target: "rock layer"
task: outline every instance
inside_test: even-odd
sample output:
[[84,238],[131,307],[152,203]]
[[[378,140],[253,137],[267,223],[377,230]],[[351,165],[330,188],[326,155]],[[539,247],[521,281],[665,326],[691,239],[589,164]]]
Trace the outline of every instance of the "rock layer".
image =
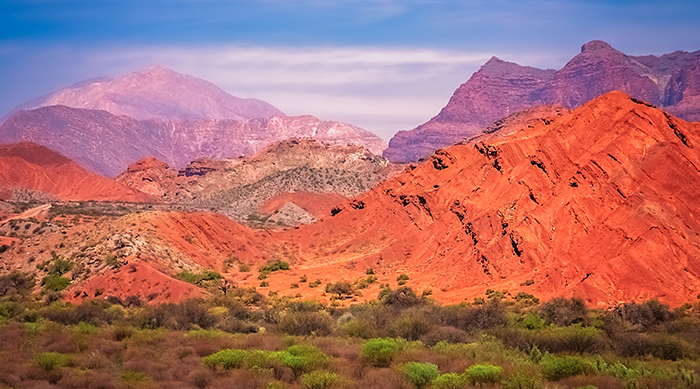
[[485,64],[466,82],[460,86],[439,114],[426,123],[410,131],[399,131],[391,140],[384,156],[393,162],[411,162],[429,156],[434,150],[480,134],[491,123],[519,110],[538,105],[560,105],[566,108],[575,108],[605,93],[616,90],[622,91],[634,97],[662,107],[686,120],[700,120],[700,51],[690,53],[679,51],[661,56],[627,56],[603,41],[592,41],[582,46],[580,54],[574,57],[561,70],[541,70],[503,61],[494,56]]

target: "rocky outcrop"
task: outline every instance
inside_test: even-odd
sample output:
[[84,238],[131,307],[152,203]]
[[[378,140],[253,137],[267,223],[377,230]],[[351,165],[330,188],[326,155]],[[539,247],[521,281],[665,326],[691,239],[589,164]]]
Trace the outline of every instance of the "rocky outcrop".
[[542,70],[522,66],[493,57],[485,64],[465,83],[458,88],[448,103],[439,114],[426,123],[410,131],[400,131],[392,138],[384,155],[393,162],[408,162],[426,158],[435,150],[478,135],[493,122],[519,110],[538,105],[560,105],[566,108],[576,108],[590,100],[610,91],[619,90],[641,100],[663,107],[687,120],[698,120],[700,116],[700,93],[698,86],[698,67],[700,63],[700,51],[689,53],[680,51],[658,57],[654,56],[635,57],[622,54],[603,41],[592,41],[582,46],[580,54],[574,57],[561,70]]
[[386,143],[374,134],[354,126],[339,122],[323,121],[311,116],[287,117],[274,117],[261,119],[229,120],[210,119],[194,121],[137,120],[124,116],[116,116],[104,111],[69,108],[65,106],[50,106],[28,111],[20,111],[8,118],[0,127],[0,143],[10,143],[28,140],[48,147],[72,159],[92,171],[112,178],[124,171],[132,163],[147,157],[155,157],[177,169],[183,168],[192,161],[201,157],[218,160],[252,154],[277,141],[292,138],[310,138],[339,145],[356,144],[364,146],[376,153],[381,153]]
[[[55,199],[73,201],[85,201],[89,200],[102,201],[137,202],[153,201],[154,198],[137,190],[120,185],[109,179],[89,172],[73,161],[46,148],[29,142],[0,146],[0,192],[5,200],[25,201],[30,199],[41,200]],[[28,191],[31,195],[27,196]]]
[[[325,205],[328,199],[341,199],[363,193],[381,181],[398,172],[400,168],[390,164],[383,158],[375,155],[363,147],[352,145],[336,145],[309,139],[292,139],[275,143],[255,154],[244,157],[217,161],[198,159],[179,171],[151,158],[133,164],[115,180],[122,184],[158,196],[163,202],[185,205],[206,210],[216,209],[239,221],[245,221],[278,211],[285,203],[290,202],[302,208],[312,216],[298,219],[307,222],[314,221],[319,214],[327,215],[330,207],[311,205],[315,201]],[[280,196],[285,201],[272,203],[277,205],[260,208],[270,200]],[[285,225],[297,224],[289,222],[293,217],[285,218]],[[326,212],[318,212],[322,207]]]
[[606,305],[657,298],[674,306],[694,299],[700,291],[700,208],[700,124],[688,123],[620,92],[610,92],[569,113],[543,119],[520,128],[506,125],[494,132],[437,152],[421,165],[375,187],[371,192],[349,201],[333,212],[333,216],[314,224],[286,232],[282,239],[297,244],[305,266],[352,267],[360,271],[371,266],[381,279],[403,272],[409,275],[414,289],[431,288],[437,299],[456,302],[483,295],[486,289],[528,292],[545,299],[557,296],[582,296],[590,305]]
[[261,100],[235,97],[225,92],[212,83],[156,65],[143,70],[125,75],[115,79],[105,77],[84,81],[23,104],[13,110],[28,110],[45,106],[62,105],[77,108],[106,111],[118,116],[123,115],[141,120],[152,119],[178,120],[219,119],[233,119],[260,118],[284,115],[280,110]]

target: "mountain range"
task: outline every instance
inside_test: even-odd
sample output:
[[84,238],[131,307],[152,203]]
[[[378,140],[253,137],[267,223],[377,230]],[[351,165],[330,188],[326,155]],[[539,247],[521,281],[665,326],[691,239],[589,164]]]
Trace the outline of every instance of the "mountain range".
[[434,118],[410,131],[399,131],[390,141],[383,155],[393,162],[410,162],[425,158],[438,149],[477,135],[494,122],[508,115],[529,107],[541,105],[560,105],[566,108],[575,108],[607,92],[618,90],[659,107],[686,120],[700,120],[700,51],[690,52],[678,51],[660,56],[629,56],[615,49],[604,41],[592,41],[583,45],[580,53],[573,58],[560,70],[543,70],[520,65],[493,57],[456,90],[446,106]]
[[[434,298],[443,302],[458,302],[481,296],[488,290],[530,293],[546,299],[558,296],[580,296],[587,304],[605,306],[654,298],[676,306],[700,294],[700,222],[697,218],[700,181],[700,125],[679,119],[647,102],[613,91],[572,110],[551,108],[549,116],[539,117],[540,109],[505,119],[492,132],[441,150],[417,166],[408,166],[402,173],[375,186],[372,190],[342,202],[315,223],[281,231],[253,231],[222,216],[205,213],[144,212],[108,219],[99,223],[64,225],[62,230],[27,238],[20,251],[9,249],[3,256],[5,267],[35,269],[25,258],[48,259],[47,243],[60,255],[82,261],[93,271],[78,277],[65,294],[71,296],[93,296],[98,289],[121,297],[154,295],[181,270],[217,269],[233,285],[258,288],[260,280],[236,269],[239,263],[257,267],[277,257],[290,262],[292,270],[269,275],[264,290],[322,298],[322,288],[297,289],[292,285],[303,275],[324,283],[356,280],[372,269],[379,283],[394,282],[399,274],[406,274],[414,290],[430,289]],[[173,286],[173,300],[202,294],[201,290]],[[104,264],[104,255],[115,255],[122,267],[114,269]],[[203,165],[193,165],[192,174],[202,170]],[[372,287],[365,292],[370,296],[379,289]]]
[[77,162],[91,171],[110,177],[116,177],[132,163],[147,157],[155,157],[178,169],[183,168],[190,162],[201,157],[220,160],[254,153],[279,140],[306,137],[338,144],[359,144],[378,154],[386,147],[385,141],[370,132],[345,123],[320,120],[312,116],[289,117],[265,103],[237,98],[229,95],[207,82],[160,67],[153,67],[128,75],[112,81],[85,82],[21,106],[29,109],[13,112],[0,127],[0,143],[12,143],[30,141],[47,147]]

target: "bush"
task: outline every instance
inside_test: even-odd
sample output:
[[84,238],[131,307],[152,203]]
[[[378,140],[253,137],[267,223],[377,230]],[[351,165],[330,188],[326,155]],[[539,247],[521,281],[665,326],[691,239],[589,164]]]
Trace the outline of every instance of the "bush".
[[259,272],[262,273],[268,272],[267,273],[278,271],[281,270],[289,270],[289,263],[284,261],[279,260],[275,260],[267,263],[259,268]]
[[336,283],[329,283],[326,285],[325,292],[331,294],[337,294],[339,298],[346,298],[351,296],[355,293],[353,287],[348,281],[340,281]]
[[402,286],[406,284],[409,279],[408,275],[401,273],[397,278],[397,284],[400,286]]
[[69,286],[71,282],[69,278],[58,276],[60,275],[48,275],[42,279],[42,285],[46,290],[58,292],[63,290]]
[[503,373],[503,368],[499,366],[495,366],[487,363],[483,364],[479,364],[473,365],[466,369],[465,375],[468,381],[473,384],[494,384],[498,382],[500,378]]
[[143,326],[152,328],[163,327],[175,330],[189,330],[196,326],[206,329],[214,326],[216,319],[210,312],[204,302],[192,299],[184,301],[179,304],[173,304],[171,303],[163,304],[151,309],[144,321]]
[[246,264],[242,263],[238,266],[239,273],[240,272],[249,272],[250,270],[250,266]]
[[226,370],[237,369],[242,367],[248,353],[244,350],[236,349],[225,349],[203,358],[202,359],[203,364],[208,367],[215,370]]
[[539,388],[541,384],[536,378],[529,374],[517,373],[504,380],[501,386],[504,389],[534,389]]
[[391,363],[396,355],[400,350],[398,342],[394,339],[390,338],[376,338],[365,341],[361,350],[361,356],[364,361],[375,367],[388,367]]
[[330,387],[336,382],[338,377],[337,374],[332,373],[325,371],[315,371],[302,375],[301,380],[302,384],[308,389],[325,389]]
[[579,324],[575,324],[567,327],[549,327],[537,333],[534,339],[534,343],[543,350],[552,353],[566,352],[583,353],[592,353],[598,350],[600,343],[599,330],[593,327],[583,327]]
[[136,371],[125,371],[120,376],[121,381],[122,381],[128,385],[148,384],[152,382],[152,378],[146,374],[142,372]]
[[420,304],[423,300],[418,297],[410,287],[402,287],[394,291],[388,288],[381,289],[378,299],[380,300],[386,305],[400,307],[408,307]]
[[357,279],[354,283],[354,287],[357,289],[364,289],[368,287],[372,284],[377,283],[377,277],[374,275],[367,275],[366,277]]
[[327,355],[316,348],[312,346],[299,345],[295,345],[289,347],[281,353],[281,363],[290,368],[297,377],[304,373],[306,373],[327,367],[331,360]]
[[59,256],[55,255],[55,253],[52,253],[53,259],[53,263],[49,266],[48,270],[48,274],[60,276],[70,271],[73,267],[73,263],[63,259]]
[[65,366],[69,365],[75,361],[74,357],[67,355],[55,352],[44,352],[37,354],[34,358],[34,363],[41,368],[46,371],[53,371]]
[[97,333],[98,331],[97,327],[95,325],[91,324],[81,321],[74,328],[76,332],[87,335],[92,335]]
[[545,320],[549,323],[553,323],[559,326],[567,326],[576,323],[586,323],[588,311],[583,300],[579,298],[574,298],[568,299],[560,297],[553,299],[542,305],[540,309],[540,313]]
[[332,331],[333,319],[324,312],[312,311],[300,311],[298,312],[287,312],[281,319],[279,325],[281,330],[286,333],[292,335],[317,335],[324,336],[329,335]]
[[35,279],[34,274],[21,272],[22,271],[14,270],[7,274],[0,276],[0,297],[9,296],[25,296],[30,293],[35,284]]
[[221,275],[217,272],[212,270],[204,270],[199,273],[194,273],[187,270],[184,270],[177,274],[178,279],[193,284],[197,285],[201,285],[208,281],[213,281],[221,279]]
[[113,254],[109,254],[104,257],[104,261],[106,265],[110,267],[115,268],[119,266],[119,262],[115,255],[111,255]]
[[594,369],[591,363],[582,357],[574,356],[567,356],[559,357],[550,355],[546,355],[542,359],[540,363],[545,378],[554,381],[569,377],[573,377],[579,375],[587,374],[593,371]]
[[390,336],[397,338],[401,338],[412,341],[418,340],[430,332],[434,328],[433,321],[428,313],[423,312],[417,309],[412,308],[404,311],[394,320],[389,329]]
[[439,376],[432,381],[432,387],[435,389],[461,389],[467,387],[467,379],[464,374],[451,373],[447,373]]
[[539,315],[531,313],[529,313],[523,318],[522,323],[523,327],[524,327],[531,330],[536,330],[541,329],[544,325],[544,319],[542,319]]
[[439,371],[437,365],[431,363],[409,362],[401,366],[400,370],[416,388],[422,388],[430,384],[433,380],[439,376]]

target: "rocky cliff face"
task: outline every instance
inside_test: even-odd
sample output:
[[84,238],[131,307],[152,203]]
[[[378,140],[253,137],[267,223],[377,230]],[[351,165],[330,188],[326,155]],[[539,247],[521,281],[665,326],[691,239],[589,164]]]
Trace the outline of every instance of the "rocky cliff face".
[[700,92],[698,87],[700,59],[700,51],[689,53],[680,51],[659,57],[653,56],[634,57],[623,54],[602,41],[593,41],[583,45],[580,53],[558,71],[534,69],[503,61],[495,57],[490,60],[466,82],[457,89],[445,108],[431,120],[411,131],[401,131],[392,138],[384,155],[393,162],[410,162],[429,156],[434,150],[480,134],[484,129],[496,120],[522,109],[538,105],[560,105],[566,108],[576,108],[588,101],[610,91],[619,90],[639,99],[661,106],[687,120],[698,120],[700,116]]
[[[139,191],[120,185],[109,179],[89,172],[76,163],[44,147],[28,142],[0,146],[0,196],[5,200],[25,200],[34,199],[45,200],[52,199],[74,201],[84,201],[88,200],[103,201],[138,202],[152,201],[154,198]],[[32,192],[28,197],[27,191]]]
[[186,205],[207,210],[216,209],[239,221],[257,221],[277,211],[288,202],[308,211],[309,215],[302,219],[308,222],[315,221],[321,208],[329,215],[330,206],[314,207],[308,203],[315,201],[323,203],[361,194],[399,170],[383,158],[373,154],[363,147],[352,145],[336,145],[309,139],[292,139],[275,143],[255,154],[246,157],[217,161],[198,159],[179,171],[168,167],[165,163],[149,158],[130,165],[128,170],[115,179],[121,184],[157,196],[164,202]]
[[347,202],[334,216],[287,233],[283,240],[296,243],[306,266],[351,266],[359,270],[372,266],[379,275],[409,274],[415,289],[432,288],[437,298],[449,302],[483,295],[486,289],[524,291],[545,298],[559,295],[584,297],[591,305],[655,298],[676,305],[694,298],[700,291],[700,210],[697,203],[700,198],[700,124],[686,122],[620,92],[610,92],[573,111],[518,128],[508,126],[464,144],[438,151],[421,165],[375,187],[371,192]]
[[103,78],[83,81],[74,85],[20,105],[15,110],[27,110],[45,106],[60,105],[78,108],[106,111],[118,116],[123,115],[142,120],[149,119],[195,120],[204,118],[223,119],[261,118],[275,116],[285,116],[280,110],[261,100],[235,97],[225,92],[213,84],[189,75],[179,73],[162,66],[152,66],[144,70],[128,74],[115,79]]
[[183,168],[190,162],[201,157],[220,160],[254,153],[274,142],[290,138],[310,138],[337,144],[359,144],[379,154],[384,148],[386,143],[374,134],[354,126],[339,122],[323,121],[311,116],[287,117],[275,117],[259,119],[231,120],[208,119],[195,121],[177,120],[137,120],[124,116],[116,116],[104,111],[69,108],[65,106],[50,106],[28,111],[21,111],[12,115],[0,127],[0,143],[9,143],[27,140],[46,146],[76,161],[90,170],[112,178],[124,171],[132,163],[147,157],[155,157],[175,168]]

